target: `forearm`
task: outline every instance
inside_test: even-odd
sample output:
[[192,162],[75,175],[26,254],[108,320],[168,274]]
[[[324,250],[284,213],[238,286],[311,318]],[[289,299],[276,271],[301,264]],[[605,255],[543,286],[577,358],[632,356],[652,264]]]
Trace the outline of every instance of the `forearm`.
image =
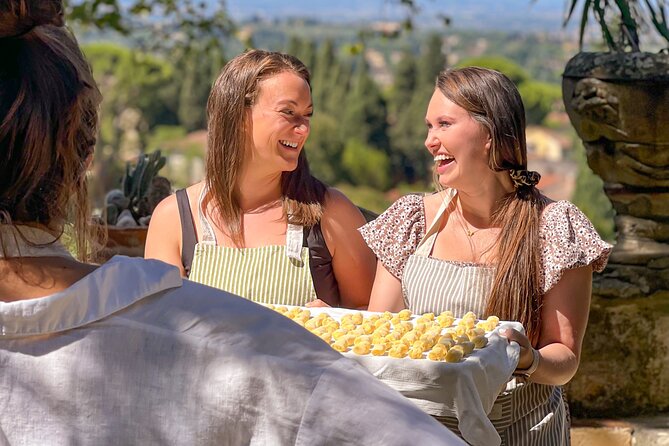
[[570,381],[578,369],[579,361],[579,357],[571,350],[566,346],[560,343],[552,343],[538,349],[540,356],[539,365],[535,372],[531,375],[531,381],[541,384],[554,385],[563,385]]

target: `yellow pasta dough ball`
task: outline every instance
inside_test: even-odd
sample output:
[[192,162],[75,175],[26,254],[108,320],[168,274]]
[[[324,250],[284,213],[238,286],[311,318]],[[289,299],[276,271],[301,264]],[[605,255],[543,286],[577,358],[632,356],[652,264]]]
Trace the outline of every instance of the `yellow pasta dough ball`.
[[332,337],[330,333],[328,332],[326,332],[319,335],[318,336],[324,341],[329,344],[331,343]]
[[356,325],[349,322],[345,323],[344,322],[340,323],[340,329],[344,329],[347,331],[351,331],[357,328]]
[[465,355],[465,356],[471,354],[473,351],[475,346],[473,342],[469,341],[465,341],[465,342],[458,343],[462,348]]
[[488,342],[488,338],[483,335],[481,335],[472,339],[472,343],[473,342],[476,349],[480,349],[485,347],[486,346]]
[[425,340],[419,340],[415,342],[414,343],[412,348],[418,348],[424,351],[428,350],[433,346]]
[[288,311],[287,307],[283,306],[279,306],[275,308],[275,312],[276,311],[280,313],[285,315]]
[[404,328],[407,332],[413,330],[414,326],[413,325],[410,321],[402,321],[400,325],[400,327]]
[[453,323],[454,322],[454,318],[450,317],[445,317],[439,316],[437,319],[438,325],[442,328],[450,327]]
[[332,337],[336,340],[340,338],[348,333],[348,331],[340,328],[340,329],[335,330],[332,334]]
[[469,342],[469,338],[465,335],[461,335],[463,336],[457,336],[455,339],[455,340],[457,344],[461,344],[465,342]]
[[481,328],[473,328],[468,330],[466,334],[469,338],[471,340],[476,337],[485,335],[485,330]]
[[360,343],[372,343],[372,337],[368,335],[363,335],[355,338],[354,343],[354,345],[356,345]]
[[335,341],[332,345],[332,348],[340,352],[344,352],[348,351],[348,347],[345,342],[340,339],[340,340]]
[[304,325],[305,328],[309,330],[313,330],[319,327],[320,326],[317,319],[311,319],[307,321],[306,321]]
[[412,314],[410,310],[408,309],[402,309],[398,314],[399,319],[405,321],[409,321],[407,320],[411,319]]
[[402,336],[402,334],[398,332],[394,331],[385,336],[385,339],[392,342],[400,340]]
[[415,332],[411,331],[402,336],[401,341],[406,344],[412,344],[418,340],[418,336]]
[[463,319],[468,318],[470,318],[476,320],[477,318],[476,314],[474,312],[470,311],[468,311],[463,317]]
[[333,331],[339,329],[339,323],[333,320],[333,321],[328,322],[326,326],[328,329]]
[[355,336],[359,336],[364,335],[366,334],[362,328],[362,327],[359,326],[349,332],[349,334],[351,334]]
[[408,352],[408,356],[413,359],[422,359],[424,350],[419,347],[414,346],[410,348]]
[[357,354],[360,355],[365,355],[370,353],[371,349],[371,344],[368,342],[363,342],[358,344],[357,344],[353,347],[352,351]]
[[392,319],[393,315],[392,313],[388,311],[384,311],[381,317],[385,319],[386,321],[390,321]]
[[498,316],[492,315],[487,318],[487,322],[489,322],[495,326],[498,324],[499,324],[500,320]]
[[375,328],[372,322],[365,322],[360,326],[365,334],[372,334]]
[[444,359],[445,358],[446,352],[440,350],[434,351],[436,350],[430,350],[427,355],[427,358],[434,361],[440,361]]
[[353,313],[351,318],[353,323],[357,325],[359,325],[363,323],[363,314],[359,312]]
[[338,340],[343,340],[346,344],[349,347],[353,345],[356,338],[356,336],[349,333],[350,334],[347,334]]
[[418,318],[419,321],[429,322],[434,320],[435,318],[435,317],[434,313],[425,313]]
[[453,363],[460,362],[464,356],[464,352],[456,345],[447,352],[445,356],[445,360],[450,363]]
[[468,329],[469,328],[464,325],[458,325],[455,330],[455,336],[458,337],[466,336]]
[[451,338],[449,337],[443,336],[439,339],[438,344],[444,345],[447,349],[449,349],[455,345],[456,345],[455,341]]
[[371,351],[372,355],[377,356],[382,356],[386,353],[386,348],[385,343],[376,343],[372,346]]
[[388,356],[395,358],[403,358],[407,356],[408,348],[403,348],[403,344],[399,344],[392,346],[388,351]]

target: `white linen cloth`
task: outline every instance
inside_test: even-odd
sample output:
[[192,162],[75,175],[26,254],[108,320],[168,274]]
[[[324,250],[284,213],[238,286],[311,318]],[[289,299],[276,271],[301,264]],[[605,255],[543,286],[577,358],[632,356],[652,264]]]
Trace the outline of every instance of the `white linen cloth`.
[[[475,350],[460,363],[451,363],[426,359],[394,358],[386,356],[358,355],[350,351],[343,355],[358,362],[381,381],[402,394],[423,410],[433,415],[456,417],[459,422],[458,427],[464,438],[472,444],[491,445],[500,443],[500,438],[490,420],[501,416],[500,409],[494,405],[499,394],[504,390],[518,363],[520,351],[520,346],[516,342],[509,343],[507,339],[498,334],[499,328],[508,327],[524,332],[522,324],[515,322],[502,322],[498,328],[488,335],[488,344],[485,348]],[[339,320],[345,314],[357,311],[332,308],[311,308],[312,315],[324,312]],[[363,312],[364,316],[374,314],[370,312]]]
[[0,304],[0,444],[21,445],[147,445],[245,445],[436,444],[461,445],[461,440],[396,392],[379,382],[354,362],[342,356],[285,317],[230,294],[181,279],[178,269],[161,262],[117,256],[66,290],[46,297]]

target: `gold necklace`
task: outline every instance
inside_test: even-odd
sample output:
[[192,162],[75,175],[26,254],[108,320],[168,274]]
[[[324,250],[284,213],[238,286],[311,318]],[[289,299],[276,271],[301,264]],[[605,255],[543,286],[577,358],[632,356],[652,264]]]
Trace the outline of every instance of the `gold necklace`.
[[463,229],[465,233],[469,238],[473,237],[473,235],[480,231],[483,228],[478,228],[473,231],[468,228],[468,224],[465,221],[464,217],[463,217],[461,209],[458,208],[458,218]]

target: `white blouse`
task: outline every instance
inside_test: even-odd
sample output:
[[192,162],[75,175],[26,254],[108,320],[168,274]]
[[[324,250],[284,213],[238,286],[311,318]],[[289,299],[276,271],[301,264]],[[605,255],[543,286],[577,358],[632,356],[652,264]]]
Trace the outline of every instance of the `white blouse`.
[[457,437],[400,395],[287,318],[236,296],[181,279],[178,269],[158,261],[116,257],[64,291],[42,298],[0,304],[0,444],[23,445],[76,445],[139,444],[182,445],[379,444],[463,444]]

